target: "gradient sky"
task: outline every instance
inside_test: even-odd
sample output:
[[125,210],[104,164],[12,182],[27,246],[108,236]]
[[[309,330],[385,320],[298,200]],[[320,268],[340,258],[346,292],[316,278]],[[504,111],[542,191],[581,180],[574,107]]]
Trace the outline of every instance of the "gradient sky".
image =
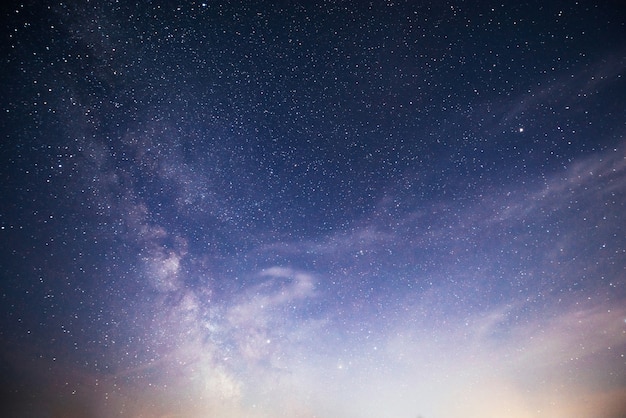
[[626,14],[618,1],[456,2],[397,1],[353,2],[193,2],[96,0],[11,2],[2,7],[0,157],[0,410],[2,417],[449,418],[622,418],[626,416]]

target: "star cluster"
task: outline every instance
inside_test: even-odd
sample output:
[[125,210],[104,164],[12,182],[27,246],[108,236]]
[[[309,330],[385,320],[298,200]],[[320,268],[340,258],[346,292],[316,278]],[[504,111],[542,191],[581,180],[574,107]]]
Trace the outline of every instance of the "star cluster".
[[626,16],[615,2],[438,3],[401,1],[361,2],[123,2],[101,0],[85,2],[12,2],[2,10],[0,217],[0,398],[2,417],[405,417],[620,418],[626,411]]

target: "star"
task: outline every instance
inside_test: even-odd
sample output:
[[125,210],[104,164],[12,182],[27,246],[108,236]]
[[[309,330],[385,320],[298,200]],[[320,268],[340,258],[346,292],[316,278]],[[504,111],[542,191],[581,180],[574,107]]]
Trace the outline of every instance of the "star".
[[327,2],[284,5],[276,2],[131,3],[102,0],[85,3],[38,2],[9,5],[3,15],[0,174],[0,265],[1,417],[37,416],[44,410],[60,416],[309,417],[474,417],[495,416],[612,418],[625,415],[626,249],[626,163],[623,11],[611,2],[559,4],[427,4],[408,2],[358,4]]

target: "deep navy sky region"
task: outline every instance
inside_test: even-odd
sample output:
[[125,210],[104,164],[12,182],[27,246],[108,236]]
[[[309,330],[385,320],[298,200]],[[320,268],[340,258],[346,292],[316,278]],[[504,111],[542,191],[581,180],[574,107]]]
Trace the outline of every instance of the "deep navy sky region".
[[0,409],[2,417],[451,418],[623,418],[626,414],[626,13],[619,1],[455,1],[195,2],[95,0],[10,2],[2,6],[0,84]]

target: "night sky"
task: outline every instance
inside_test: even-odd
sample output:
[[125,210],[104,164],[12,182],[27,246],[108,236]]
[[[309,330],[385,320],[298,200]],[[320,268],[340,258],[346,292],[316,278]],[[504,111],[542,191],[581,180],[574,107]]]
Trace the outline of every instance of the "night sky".
[[0,84],[0,413],[3,417],[380,418],[626,418],[626,12],[620,1],[448,1],[300,2],[38,1],[2,5]]

